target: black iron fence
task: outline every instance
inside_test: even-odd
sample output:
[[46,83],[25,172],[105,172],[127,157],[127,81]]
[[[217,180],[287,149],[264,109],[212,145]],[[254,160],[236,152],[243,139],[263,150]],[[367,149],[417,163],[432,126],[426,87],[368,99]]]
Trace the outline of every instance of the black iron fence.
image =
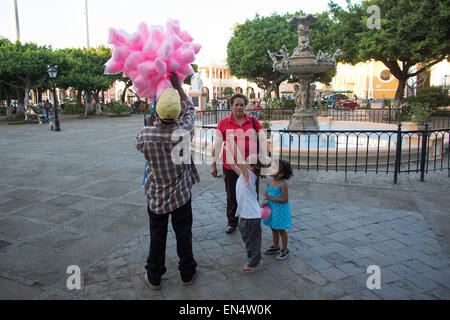
[[[421,181],[425,180],[424,175],[431,171],[446,171],[450,178],[450,128],[442,129],[429,129],[428,123],[422,130],[402,131],[402,126],[400,122],[395,130],[353,130],[313,131],[278,130],[268,130],[269,146],[272,157],[288,160],[294,168],[301,170],[315,170],[355,172],[370,172],[392,174],[395,184],[399,174],[416,172],[421,174]],[[216,128],[212,126],[198,126],[192,147],[198,161],[207,162],[210,157],[215,137]]]
[[[337,108],[320,108],[314,110],[315,115],[321,117],[331,117],[332,120],[337,121],[367,122],[376,123],[382,123],[395,124],[399,122],[408,120],[411,117],[406,109],[359,109]],[[247,114],[252,115],[262,121],[266,120],[269,121],[290,120],[296,109],[292,109],[267,108],[256,110],[248,110]],[[197,112],[196,119],[200,125],[209,125],[216,124],[222,119],[230,115],[231,110],[212,110],[208,111],[201,111]],[[450,111],[439,111],[429,119],[429,125],[430,129],[450,128]]]

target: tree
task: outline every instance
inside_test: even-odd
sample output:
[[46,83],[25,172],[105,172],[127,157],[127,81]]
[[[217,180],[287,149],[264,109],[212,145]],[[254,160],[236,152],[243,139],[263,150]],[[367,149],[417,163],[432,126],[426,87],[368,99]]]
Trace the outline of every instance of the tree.
[[24,112],[29,103],[29,94],[31,90],[41,87],[48,76],[47,71],[47,65],[55,63],[55,58],[54,53],[51,47],[39,46],[33,43],[27,43],[23,44],[19,42],[12,43],[4,39],[0,40],[0,82],[16,89],[18,102],[17,107],[16,118],[24,117]]
[[245,78],[255,83],[261,88],[266,90],[265,98],[269,98],[272,91],[275,90],[277,97],[279,96],[278,90],[280,83],[286,80],[289,76],[273,70],[272,66],[273,64],[268,54],[268,50],[273,51],[278,51],[285,44],[290,52],[295,48],[297,38],[295,25],[287,23],[287,19],[292,15],[285,15],[281,16],[276,14],[268,17],[261,17],[257,14],[253,20],[247,20],[242,24],[236,24],[233,34],[227,45],[227,63],[230,68],[231,74],[239,78]]
[[[343,50],[344,54],[342,58],[344,62],[354,64],[373,59],[383,62],[393,75],[399,82],[394,101],[394,107],[399,107],[407,80],[428,70],[433,65],[443,60],[450,52],[450,40],[449,33],[450,8],[447,1],[431,0],[418,0],[414,1],[400,0],[366,0],[361,3],[352,5],[349,1],[346,10],[331,1],[329,6],[333,16],[334,25],[331,29],[337,46]],[[379,8],[380,17],[380,29],[373,23]],[[420,63],[422,67],[411,70],[415,65]]]
[[63,49],[63,56],[65,53],[68,62],[72,67],[69,73],[57,78],[57,86],[63,88],[68,88],[70,87],[83,92],[85,104],[85,118],[92,105],[92,99],[95,99],[97,114],[101,114],[100,93],[109,89],[116,80],[122,79],[122,74],[112,75],[104,75],[104,65],[111,56],[111,52],[109,48],[102,46],[96,48],[82,49]]
[[[253,20],[247,20],[245,23],[236,25],[232,37],[228,43],[227,50],[227,62],[230,68],[230,73],[239,78],[245,78],[255,83],[261,88],[266,90],[265,97],[266,99],[270,97],[273,90],[274,92],[279,99],[279,85],[284,81],[288,79],[295,82],[297,78],[291,78],[288,75],[273,70],[273,63],[268,54],[268,49],[272,52],[277,51],[285,44],[291,55],[298,42],[297,29],[295,25],[287,22],[288,19],[294,15],[305,15],[301,11],[294,14],[290,14],[280,15],[274,14],[268,17],[261,17],[257,14]],[[333,43],[328,34],[328,30],[333,24],[326,11],[318,15],[318,20],[310,28],[310,38],[312,46],[316,51],[321,50],[328,53],[333,47]],[[335,70],[330,71],[319,75],[312,81],[320,81],[324,83],[329,83],[334,74]]]
[[223,92],[223,94],[227,99],[231,97],[233,94],[234,93],[232,88],[230,87],[226,87]]
[[[188,75],[183,82],[185,84],[190,85],[191,83],[192,75]],[[198,65],[196,64],[191,64],[192,69],[193,67],[194,72],[198,72]]]

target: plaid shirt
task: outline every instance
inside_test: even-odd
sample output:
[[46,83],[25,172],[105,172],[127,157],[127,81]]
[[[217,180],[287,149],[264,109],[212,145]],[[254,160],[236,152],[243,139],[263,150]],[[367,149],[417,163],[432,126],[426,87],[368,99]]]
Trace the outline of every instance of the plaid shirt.
[[180,142],[176,141],[172,141],[172,133],[178,129],[184,129],[189,131],[192,139],[194,131],[195,110],[191,101],[181,101],[181,107],[183,116],[181,121],[174,124],[166,124],[158,122],[153,126],[145,126],[136,137],[135,144],[138,150],[144,153],[147,163],[145,190],[148,205],[151,211],[156,214],[163,214],[171,212],[187,203],[191,197],[191,191],[192,185],[200,181],[199,175],[192,158],[190,164],[176,164],[172,161],[171,154],[172,150]]

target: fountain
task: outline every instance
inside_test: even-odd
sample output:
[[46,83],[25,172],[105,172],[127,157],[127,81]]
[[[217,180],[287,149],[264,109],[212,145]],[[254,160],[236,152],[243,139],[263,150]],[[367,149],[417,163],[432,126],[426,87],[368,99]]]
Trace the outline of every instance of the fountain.
[[[336,67],[336,57],[344,53],[339,49],[332,56],[319,50],[318,55],[314,55],[309,39],[309,26],[318,19],[309,13],[307,16],[294,16],[286,21],[297,25],[298,39],[298,45],[294,50],[293,55],[289,57],[288,50],[284,44],[278,53],[273,53],[268,50],[269,55],[274,62],[273,69],[285,74],[293,74],[299,78],[299,84],[295,85],[294,99],[296,104],[296,108],[288,127],[289,130],[318,130],[318,125],[312,109],[312,105],[315,97],[315,84],[310,84],[315,74],[321,73]],[[281,63],[277,59],[277,57],[282,57]]]

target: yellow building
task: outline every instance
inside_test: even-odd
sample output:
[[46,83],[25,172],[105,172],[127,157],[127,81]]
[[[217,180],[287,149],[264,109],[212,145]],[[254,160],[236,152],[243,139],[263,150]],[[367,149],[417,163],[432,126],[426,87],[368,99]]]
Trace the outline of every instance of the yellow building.
[[336,76],[332,79],[332,86],[335,91],[351,91],[358,96],[358,98],[371,99],[394,99],[398,84],[398,80],[392,75],[387,67],[381,62],[372,60],[365,63],[359,63],[354,65],[338,63]]

